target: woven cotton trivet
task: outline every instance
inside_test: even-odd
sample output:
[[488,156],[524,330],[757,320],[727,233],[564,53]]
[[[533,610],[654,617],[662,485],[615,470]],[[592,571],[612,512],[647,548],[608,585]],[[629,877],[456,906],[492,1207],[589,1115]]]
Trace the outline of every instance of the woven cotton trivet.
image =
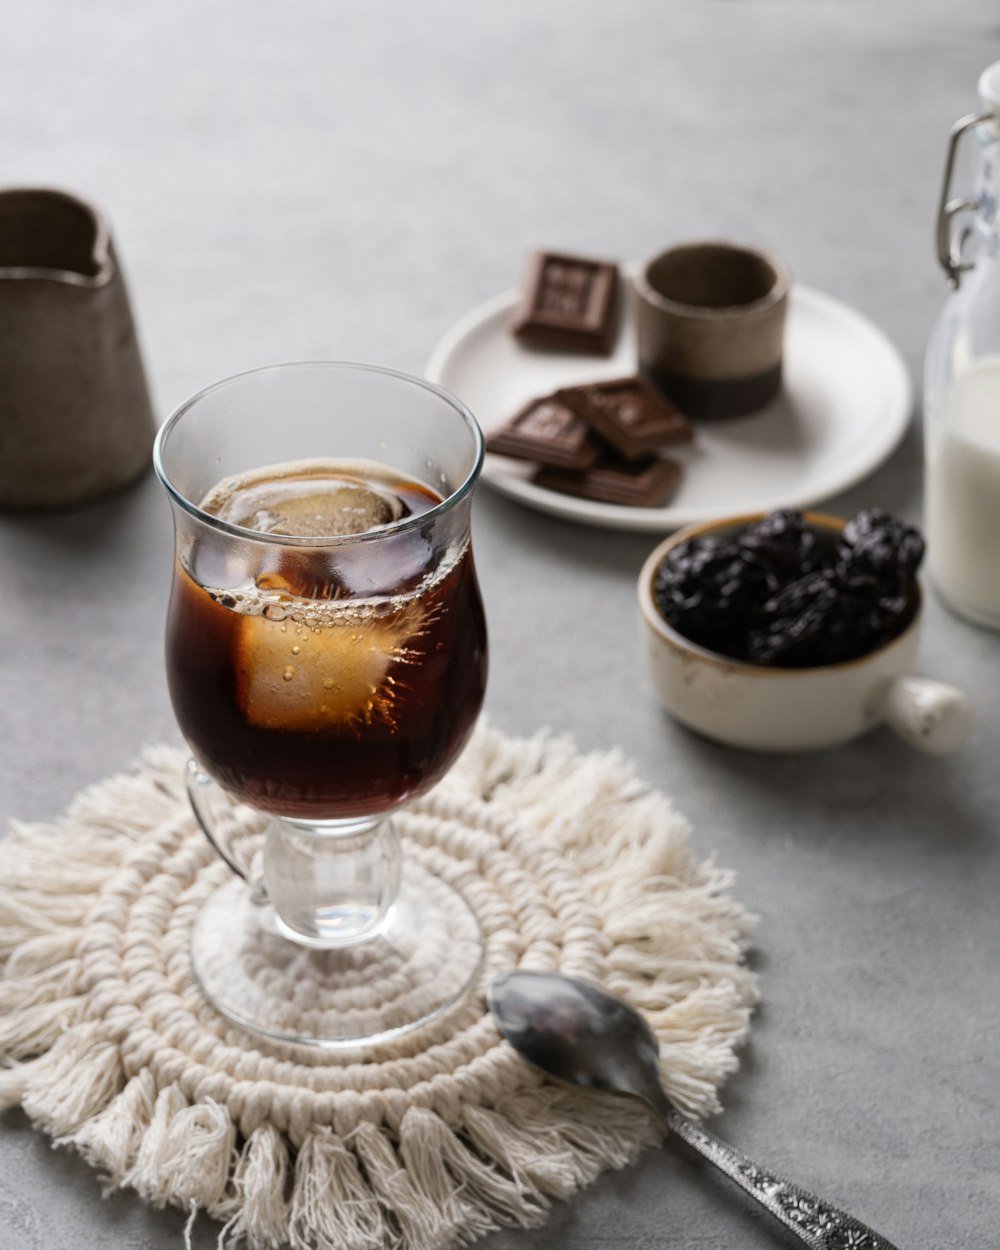
[[500,1226],[540,1224],[552,1199],[566,1197],[608,1168],[627,1165],[657,1134],[650,1115],[632,1101],[560,1088],[531,1070],[498,1036],[485,1007],[485,988],[495,975],[515,966],[557,970],[607,985],[646,1013],[660,1040],[666,1085],[677,1105],[698,1116],[718,1109],[717,1090],[734,1068],[756,993],[754,977],[743,964],[751,919],[730,896],[731,874],[692,856],[685,824],[662,794],[645,789],[619,754],[578,755],[571,741],[543,734],[521,741],[482,726],[444,784],[396,818],[408,852],[462,890],[484,928],[487,953],[476,993],[432,1025],[372,1051],[330,1052],[265,1043],[226,1021],[202,997],[188,962],[189,929],[200,902],[227,874],[190,816],[182,781],[183,754],[170,746],[149,749],[135,772],[106,780],[78,796],[66,816],[51,826],[13,826],[0,854],[0,1108],[18,1105],[56,1144],[74,1147],[99,1171],[107,1190],[128,1186],[152,1204],[205,1210],[225,1225],[219,1243],[300,1250],[432,1250],[464,1243]]

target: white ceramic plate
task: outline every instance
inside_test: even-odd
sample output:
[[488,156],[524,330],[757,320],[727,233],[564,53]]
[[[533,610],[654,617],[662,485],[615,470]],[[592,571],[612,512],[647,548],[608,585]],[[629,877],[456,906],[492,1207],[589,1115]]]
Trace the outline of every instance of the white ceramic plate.
[[[686,467],[682,485],[666,507],[634,508],[582,500],[532,485],[533,466],[488,454],[482,478],[498,491],[545,512],[594,525],[640,531],[662,531],[728,514],[809,506],[849,488],[879,466],[897,446],[910,420],[912,392],[906,368],[896,348],[875,325],[845,304],[806,286],[795,285],[791,291],[785,343],[783,395],[750,417],[698,424],[695,446],[673,453]],[[456,394],[468,405],[486,433],[508,419],[524,403],[564,385],[635,372],[636,360],[630,301],[614,355],[605,359],[527,350],[509,334],[508,323],[518,295],[512,290],[478,307],[455,324],[436,347],[427,366],[427,377]]]

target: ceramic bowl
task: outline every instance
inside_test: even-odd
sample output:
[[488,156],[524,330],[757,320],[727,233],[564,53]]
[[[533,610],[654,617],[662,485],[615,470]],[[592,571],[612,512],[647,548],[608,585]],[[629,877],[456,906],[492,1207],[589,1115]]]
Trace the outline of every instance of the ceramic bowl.
[[[727,538],[763,518],[761,513],[690,526],[671,535],[651,552],[640,573],[638,595],[646,660],[663,707],[682,723],[717,742],[761,752],[800,752],[835,747],[885,723],[911,746],[934,755],[955,751],[969,734],[972,717],[970,701],[962,692],[946,684],[914,675],[923,608],[922,598],[912,622],[903,632],[872,653],[844,663],[808,668],[771,668],[747,664],[706,649],[684,637],[662,617],[654,598],[655,573],[667,552],[689,537],[712,534]],[[846,522],[820,513],[805,513],[805,520],[815,529],[837,535]]]

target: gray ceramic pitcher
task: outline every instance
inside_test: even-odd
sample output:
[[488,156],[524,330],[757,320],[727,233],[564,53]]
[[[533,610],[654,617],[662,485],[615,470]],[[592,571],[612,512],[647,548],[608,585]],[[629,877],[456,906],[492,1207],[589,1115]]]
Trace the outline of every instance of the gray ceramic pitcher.
[[125,283],[116,260],[107,224],[93,206],[71,195],[54,190],[25,188],[0,191],[0,508],[56,507],[81,503],[120,488],[135,479],[148,465],[155,424]]

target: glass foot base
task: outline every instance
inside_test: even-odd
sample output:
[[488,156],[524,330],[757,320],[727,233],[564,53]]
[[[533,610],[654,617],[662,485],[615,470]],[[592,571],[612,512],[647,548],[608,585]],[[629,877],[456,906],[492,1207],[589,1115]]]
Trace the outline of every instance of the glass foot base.
[[329,949],[309,948],[282,935],[272,907],[252,903],[248,885],[235,878],[221,886],[204,904],[192,929],[192,967],[207,997],[219,1011],[243,1027],[277,1041],[329,1048],[386,1041],[432,1020],[462,998],[478,975],[484,947],[478,922],[460,893],[409,859],[404,864],[399,893],[377,933],[352,945]]

